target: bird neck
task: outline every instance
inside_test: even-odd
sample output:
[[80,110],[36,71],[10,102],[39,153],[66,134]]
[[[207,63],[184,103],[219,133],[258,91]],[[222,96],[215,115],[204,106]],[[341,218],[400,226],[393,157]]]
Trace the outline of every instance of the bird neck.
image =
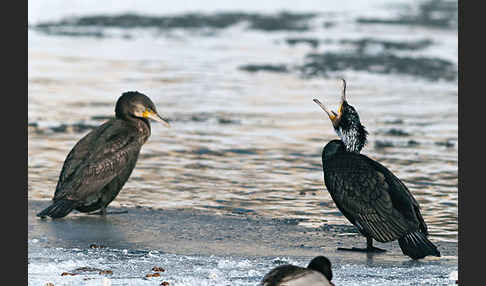
[[143,130],[143,132],[147,137],[148,138],[151,134],[151,125],[149,120],[145,118],[138,118],[137,123],[138,127]]
[[129,115],[125,116],[121,119],[123,120],[134,127],[138,130],[138,132],[142,134],[144,139],[143,141],[145,142],[151,134],[151,126],[149,120],[145,118],[136,117]]
[[340,128],[336,130],[336,131],[338,135],[341,139],[344,144],[345,148],[347,152],[351,152],[360,153],[360,152],[366,143],[366,136],[367,132],[363,128],[359,129],[350,129],[344,130]]

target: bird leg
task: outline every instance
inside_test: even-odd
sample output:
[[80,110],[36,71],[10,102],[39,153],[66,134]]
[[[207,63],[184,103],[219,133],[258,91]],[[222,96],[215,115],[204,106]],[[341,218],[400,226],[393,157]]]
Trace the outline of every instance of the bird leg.
[[89,213],[89,215],[99,215],[106,216],[108,214],[124,214],[129,212],[125,210],[126,211],[111,212],[107,212],[106,207],[104,207],[100,209],[100,211],[92,213]]
[[337,250],[350,251],[364,252],[368,252],[377,253],[386,252],[386,250],[375,247],[372,244],[372,238],[368,237],[367,238],[367,247],[365,248],[358,248],[354,247],[350,248],[340,248],[342,247],[337,248]]

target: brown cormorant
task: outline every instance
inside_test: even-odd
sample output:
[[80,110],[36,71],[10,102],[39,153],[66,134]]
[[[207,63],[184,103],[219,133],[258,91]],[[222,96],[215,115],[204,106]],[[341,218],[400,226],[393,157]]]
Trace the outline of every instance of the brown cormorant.
[[136,91],[124,92],[117,101],[115,109],[115,117],[96,128],[80,139],[67,156],[64,162],[55,191],[52,204],[36,215],[42,217],[62,218],[74,210],[85,212],[92,212],[100,209],[100,214],[106,214],[106,208],[116,197],[129,177],[136,164],[142,146],[150,136],[151,130],[149,119],[161,122],[169,127],[168,121],[159,115],[153,102],[145,95]]
[[341,212],[367,239],[367,247],[363,249],[359,248],[346,249],[338,248],[342,250],[351,250],[373,252],[385,251],[372,246],[373,239],[383,243],[398,240],[403,253],[415,260],[429,255],[440,256],[440,252],[427,238],[428,233],[427,226],[421,214],[419,204],[401,180],[383,165],[360,153],[366,142],[368,132],[361,123],[357,111],[346,101],[346,82],[342,79],[342,90],[341,103],[337,113],[329,110],[319,100],[313,99],[328,115],[336,132],[341,140],[332,140],[323,148],[322,160],[325,185],[337,207]]
[[260,284],[260,286],[306,286],[310,285],[321,286],[329,286],[334,285],[331,281],[333,276],[331,268],[331,263],[325,256],[317,256],[311,260],[307,268],[291,265],[289,264],[276,267],[266,274]]

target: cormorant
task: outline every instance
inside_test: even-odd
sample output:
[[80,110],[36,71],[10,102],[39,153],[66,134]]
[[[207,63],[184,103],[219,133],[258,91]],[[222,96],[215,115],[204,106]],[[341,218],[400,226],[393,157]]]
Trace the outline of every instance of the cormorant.
[[329,286],[334,285],[331,281],[333,276],[331,268],[331,262],[325,256],[317,256],[311,260],[307,268],[286,264],[288,265],[281,265],[273,269],[265,275],[259,286],[306,286],[310,285],[321,286]]
[[368,133],[360,121],[359,116],[353,106],[349,105],[346,99],[346,83],[343,78],[341,103],[337,113],[329,110],[319,100],[313,99],[328,115],[336,132],[341,140],[332,140],[323,148],[322,160],[325,185],[337,207],[350,222],[357,227],[360,233],[367,238],[367,247],[363,249],[357,248],[348,249],[338,248],[342,250],[351,250],[371,252],[377,252],[386,251],[372,246],[373,239],[383,243],[398,240],[402,252],[414,259],[419,259],[429,255],[440,256],[440,252],[427,238],[428,233],[427,226],[421,214],[419,204],[401,180],[383,165],[360,153],[366,142]]
[[42,218],[48,216],[54,218],[60,218],[65,216],[73,210],[84,212],[91,212],[101,209],[99,214],[105,215],[107,206],[114,200],[129,177],[136,164],[142,146],[150,136],[151,130],[149,119],[164,123],[169,128],[168,120],[161,117],[157,112],[154,103],[145,95],[136,91],[130,91],[122,94],[117,101],[115,109],[115,118],[111,119],[90,132],[77,142],[65,159],[55,191],[52,204],[36,215]]

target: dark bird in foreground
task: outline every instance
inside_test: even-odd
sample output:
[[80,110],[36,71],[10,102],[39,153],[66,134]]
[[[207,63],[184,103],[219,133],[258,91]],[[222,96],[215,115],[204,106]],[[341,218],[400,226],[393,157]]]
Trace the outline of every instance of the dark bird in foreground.
[[322,154],[322,161],[325,185],[340,212],[367,238],[367,248],[338,249],[371,252],[379,252],[386,251],[372,246],[373,239],[383,243],[398,240],[403,253],[414,259],[419,259],[429,255],[441,256],[436,246],[427,239],[428,233],[427,226],[421,214],[419,204],[404,184],[389,170],[381,164],[360,153],[366,142],[367,132],[361,123],[357,111],[346,101],[346,82],[342,79],[342,92],[341,103],[337,113],[329,110],[319,100],[313,99],[328,115],[336,132],[341,140],[332,140],[324,148]]
[[133,92],[125,92],[117,101],[115,109],[115,117],[90,132],[79,141],[70,152],[65,160],[59,177],[52,204],[36,215],[42,218],[48,216],[54,218],[60,218],[66,216],[73,210],[87,213],[100,210],[98,214],[106,215],[106,208],[116,197],[129,177],[136,164],[142,146],[148,139],[151,133],[151,129],[149,119],[164,123],[169,128],[169,122],[157,113],[154,103],[144,94],[135,91]]
[[265,275],[259,286],[307,286],[311,285],[320,286],[329,286],[334,285],[331,281],[333,276],[331,268],[331,263],[325,256],[317,256],[311,260],[307,268],[291,265],[281,265],[273,269]]

